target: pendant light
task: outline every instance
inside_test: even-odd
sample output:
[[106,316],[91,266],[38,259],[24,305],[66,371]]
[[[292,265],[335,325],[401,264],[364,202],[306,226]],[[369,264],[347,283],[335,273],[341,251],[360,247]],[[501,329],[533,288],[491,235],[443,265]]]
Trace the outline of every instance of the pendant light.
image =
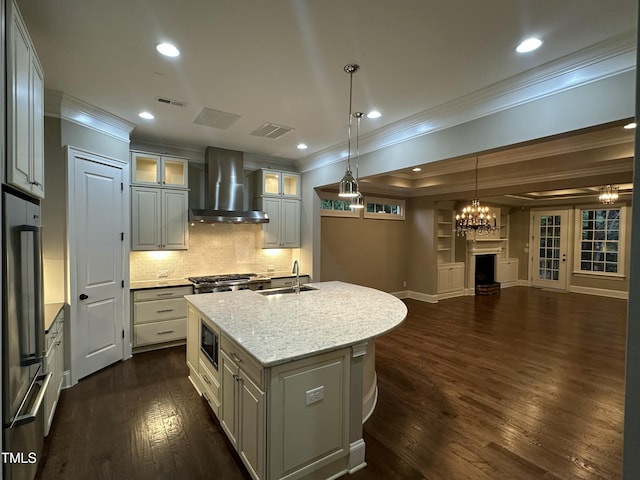
[[357,112],[352,114],[356,119],[356,145],[355,149],[356,169],[356,173],[357,195],[351,199],[350,209],[364,209],[364,202],[362,193],[359,190],[359,140],[360,122],[365,113]]
[[475,175],[475,195],[470,205],[464,208],[461,213],[456,215],[456,231],[459,236],[472,232],[476,232],[480,234],[487,234],[493,231],[497,230],[496,219],[495,213],[491,214],[488,207],[481,207],[478,195],[478,156],[476,156]]
[[348,139],[348,148],[347,167],[344,175],[339,184],[339,196],[349,198],[357,197],[358,193],[358,185],[356,180],[353,176],[351,170],[350,158],[351,156],[351,137],[352,115],[352,102],[353,80],[353,74],[359,70],[359,66],[355,64],[348,64],[344,67],[344,71],[349,74],[350,80],[349,94]]

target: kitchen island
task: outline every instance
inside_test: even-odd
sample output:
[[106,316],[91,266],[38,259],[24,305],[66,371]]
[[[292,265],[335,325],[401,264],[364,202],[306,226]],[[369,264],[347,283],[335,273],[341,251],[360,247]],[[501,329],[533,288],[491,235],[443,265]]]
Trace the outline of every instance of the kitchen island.
[[321,282],[307,285],[314,290],[272,295],[247,290],[187,296],[189,307],[187,358],[192,383],[207,401],[253,478],[267,479],[294,478],[332,478],[365,466],[362,424],[375,405],[376,387],[374,361],[374,339],[399,325],[408,314],[404,303],[389,294],[369,288],[340,282]]

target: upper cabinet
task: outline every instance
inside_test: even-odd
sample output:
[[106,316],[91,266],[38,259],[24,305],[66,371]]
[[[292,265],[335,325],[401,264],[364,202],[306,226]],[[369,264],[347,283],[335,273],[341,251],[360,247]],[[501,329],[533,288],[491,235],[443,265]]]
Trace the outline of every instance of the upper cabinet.
[[261,169],[256,172],[256,190],[258,195],[263,196],[281,196],[299,199],[301,195],[300,182],[300,175],[297,173],[265,169]]
[[301,203],[300,174],[293,172],[289,172],[266,169],[260,169],[254,173],[256,192],[256,208],[266,212],[270,222],[263,225],[263,248],[298,248],[300,244],[300,210]]
[[188,249],[188,159],[165,156],[151,153],[131,151],[132,186],[131,191],[131,228],[132,250],[161,250],[165,249],[180,250]]
[[38,198],[44,198],[44,77],[43,70],[15,0],[7,3],[8,16],[7,29],[7,126],[7,183],[12,185]]
[[132,177],[131,182],[133,185],[152,186],[156,186],[168,188],[188,188],[188,159],[164,156],[143,152],[139,152],[131,151],[131,165]]

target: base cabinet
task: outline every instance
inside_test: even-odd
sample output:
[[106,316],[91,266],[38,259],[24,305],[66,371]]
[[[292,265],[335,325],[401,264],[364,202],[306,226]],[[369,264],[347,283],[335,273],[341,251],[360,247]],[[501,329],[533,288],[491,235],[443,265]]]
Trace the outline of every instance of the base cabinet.
[[519,262],[517,258],[499,259],[497,266],[497,281],[504,284],[508,284],[517,282],[518,278],[518,274]]
[[137,351],[146,350],[183,343],[187,335],[187,303],[183,296],[193,293],[192,286],[182,286],[180,287],[167,287],[133,291],[132,298],[133,348]]
[[56,409],[63,383],[64,367],[64,314],[62,310],[56,318],[46,334],[45,341],[47,349],[45,359],[45,373],[51,373],[52,376],[46,391],[44,401],[44,434],[46,437],[49,433]]
[[[216,414],[224,431],[253,479],[323,478],[347,471],[350,452],[349,431],[350,389],[350,367],[351,349],[347,348],[271,367],[264,367],[246,351],[223,333],[220,335],[218,383],[209,363],[200,358],[200,369],[193,367],[197,357],[198,325],[204,321],[210,326],[217,326],[193,307],[189,306],[189,318],[187,356],[192,381],[200,391]],[[209,375],[209,381],[204,379],[204,375]]]
[[445,293],[462,292],[464,289],[464,263],[449,263],[438,265],[438,293]]

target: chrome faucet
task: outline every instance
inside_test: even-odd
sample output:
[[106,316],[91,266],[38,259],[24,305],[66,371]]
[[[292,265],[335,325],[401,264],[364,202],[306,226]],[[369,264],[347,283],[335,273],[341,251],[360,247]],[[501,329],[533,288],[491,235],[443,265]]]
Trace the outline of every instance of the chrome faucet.
[[300,293],[300,289],[299,270],[299,264],[298,260],[294,260],[293,267],[292,271],[296,276],[295,280],[292,286],[295,290],[295,293],[298,294]]

